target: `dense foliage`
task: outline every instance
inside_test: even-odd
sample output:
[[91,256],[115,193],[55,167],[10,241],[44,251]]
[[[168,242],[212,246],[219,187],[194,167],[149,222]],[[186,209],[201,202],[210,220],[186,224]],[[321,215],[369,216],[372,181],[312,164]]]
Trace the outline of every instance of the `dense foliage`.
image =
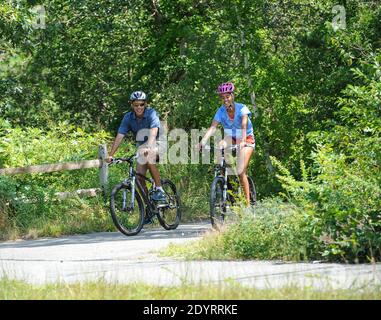
[[[356,0],[328,1],[302,0],[269,1],[259,0],[157,0],[83,1],[53,0],[49,1],[5,0],[0,3],[0,127],[2,136],[0,160],[1,167],[21,165],[25,150],[33,150],[36,163],[43,160],[38,154],[49,152],[84,160],[90,150],[82,147],[73,153],[59,147],[71,140],[63,133],[55,143],[48,141],[47,128],[77,128],[92,140],[91,146],[104,138],[97,133],[106,130],[108,137],[113,136],[124,112],[128,109],[128,95],[134,89],[148,91],[151,102],[171,128],[206,128],[219,104],[214,88],[222,81],[234,81],[238,89],[236,100],[248,104],[252,112],[258,149],[250,167],[261,198],[288,191],[288,199],[309,212],[315,224],[312,229],[316,237],[326,236],[324,256],[354,261],[380,257],[380,203],[381,59],[381,4],[379,0],[365,1]],[[188,165],[176,170],[178,181],[187,190],[189,208],[202,208],[201,199],[207,187],[209,168]],[[44,143],[57,145],[57,151],[36,149],[33,138],[43,133],[46,139]],[[42,5],[46,14],[44,18],[33,13],[37,5]],[[64,180],[75,185],[79,180]],[[54,177],[44,178],[55,184]]]

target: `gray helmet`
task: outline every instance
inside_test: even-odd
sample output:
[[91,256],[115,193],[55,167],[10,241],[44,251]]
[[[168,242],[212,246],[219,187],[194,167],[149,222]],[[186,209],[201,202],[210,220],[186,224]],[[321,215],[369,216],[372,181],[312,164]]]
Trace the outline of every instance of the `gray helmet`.
[[147,100],[147,98],[146,94],[142,91],[135,91],[131,94],[130,99],[131,101],[138,100]]

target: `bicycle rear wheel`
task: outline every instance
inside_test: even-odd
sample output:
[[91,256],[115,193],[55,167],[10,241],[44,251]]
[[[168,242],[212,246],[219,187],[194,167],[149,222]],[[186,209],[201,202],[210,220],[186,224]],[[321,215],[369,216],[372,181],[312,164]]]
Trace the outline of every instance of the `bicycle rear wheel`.
[[138,234],[141,230],[143,226],[144,212],[144,208],[142,200],[139,194],[136,191],[133,204],[131,200],[132,196],[131,186],[122,183],[114,187],[111,193],[110,206],[111,216],[114,223],[118,230],[124,234],[130,236]]
[[222,177],[215,177],[213,181],[211,186],[210,199],[210,216],[213,229],[219,230],[224,222],[226,210],[226,203],[224,203],[223,195],[224,185],[224,181]]
[[257,196],[255,187],[254,182],[252,178],[253,177],[247,176],[249,184],[250,196],[250,204],[251,206],[255,206],[257,202]]
[[162,227],[168,230],[172,230],[177,228],[180,222],[181,216],[180,198],[177,192],[175,184],[167,179],[160,181],[166,197],[166,203],[158,205],[158,215],[157,213],[158,220]]

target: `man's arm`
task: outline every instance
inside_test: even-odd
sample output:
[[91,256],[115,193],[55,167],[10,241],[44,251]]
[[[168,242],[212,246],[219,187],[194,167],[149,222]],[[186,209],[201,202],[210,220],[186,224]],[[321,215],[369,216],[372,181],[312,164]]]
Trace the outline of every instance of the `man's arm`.
[[109,155],[108,162],[110,162],[112,157],[113,157],[115,153],[119,147],[125,135],[120,133],[118,133],[117,136],[116,136],[110,152]]
[[155,144],[156,137],[158,133],[158,129],[156,126],[155,128],[151,128],[149,134],[148,140],[147,141],[147,145],[150,147],[155,145],[154,142]]

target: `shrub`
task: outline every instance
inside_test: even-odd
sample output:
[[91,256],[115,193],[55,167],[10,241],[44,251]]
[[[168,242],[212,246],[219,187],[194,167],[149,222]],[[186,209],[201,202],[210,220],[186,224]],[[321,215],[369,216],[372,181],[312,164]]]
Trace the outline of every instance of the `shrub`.
[[166,254],[173,255],[180,255],[190,259],[275,259],[299,261],[317,258],[314,254],[313,246],[316,242],[311,237],[311,233],[308,227],[306,214],[293,205],[283,202],[278,198],[268,198],[258,203],[254,213],[251,209],[240,212],[240,217],[236,223],[227,226],[220,232],[213,232],[209,233],[200,240],[190,246],[184,247],[172,246],[167,250]]
[[[9,128],[3,129],[1,133],[3,136],[0,142],[0,167],[19,167],[49,163],[68,162],[72,161],[89,160],[98,158],[98,146],[111,139],[106,132],[101,131],[97,133],[87,133],[81,129],[65,123],[59,123],[57,126],[45,131],[35,128]],[[64,171],[47,174],[19,175],[13,177],[15,180],[27,182],[32,181],[42,187],[48,185],[60,191],[67,191],[93,187],[99,184],[99,179],[97,173],[97,168],[93,170],[86,170]]]
[[332,123],[332,131],[313,133],[309,136],[311,141],[317,142],[318,147],[316,152],[312,154],[313,165],[307,172],[302,162],[303,180],[298,182],[291,176],[287,169],[277,162],[280,172],[278,176],[285,190],[289,193],[288,198],[302,208],[309,216],[308,222],[314,236],[324,245],[321,254],[331,260],[354,262],[381,260],[381,115],[381,51],[377,50],[364,57],[360,62],[358,67],[352,70],[356,83],[347,86],[342,92],[342,96],[338,100],[337,122]]
[[[88,211],[86,203],[93,200],[72,200],[58,201],[55,193],[59,191],[72,191],[83,188],[99,187],[99,178],[98,169],[65,171],[49,173],[0,176],[0,237],[4,239],[9,237],[14,238],[32,233],[36,236],[57,235],[61,233],[89,231],[94,231],[96,227],[92,230],[85,226],[86,222],[95,227],[95,223],[90,223],[91,217],[84,214]],[[78,128],[61,123],[47,131],[34,128],[12,128],[5,122],[0,122],[0,132],[3,136],[0,142],[0,159],[1,167],[14,167],[91,159],[97,159],[98,145],[105,142],[109,136],[104,132],[89,134]],[[93,212],[102,212],[103,203],[94,203]],[[73,210],[80,214],[72,214]],[[84,223],[78,223],[81,219]],[[80,228],[73,225],[81,225]]]
[[224,250],[231,256],[235,258],[253,259],[272,259],[291,260],[298,261],[313,258],[309,248],[311,243],[310,234],[306,222],[306,215],[296,207],[289,204],[283,203],[278,199],[268,199],[259,204],[255,210],[255,215],[250,212],[246,213],[238,223],[231,226],[223,235]]
[[336,154],[329,148],[323,147],[314,155],[317,174],[309,179],[307,172],[303,169],[304,181],[296,181],[282,165],[274,159],[273,160],[282,171],[278,176],[284,188],[288,193],[288,199],[303,209],[308,216],[307,222],[308,227],[312,232],[313,237],[320,243],[316,248],[322,256],[334,261],[359,262],[377,260],[381,259],[381,191],[379,179],[370,172],[363,171],[355,164],[348,164],[348,160],[345,156]]

